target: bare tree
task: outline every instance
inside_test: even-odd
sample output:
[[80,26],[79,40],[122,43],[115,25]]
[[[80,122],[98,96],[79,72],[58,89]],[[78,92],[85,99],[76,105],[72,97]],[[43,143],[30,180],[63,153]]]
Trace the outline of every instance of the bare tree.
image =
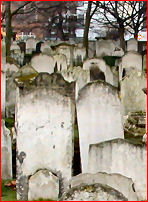
[[132,32],[131,30],[133,30],[134,35],[137,36],[138,33],[142,26],[141,26],[145,19],[144,14],[145,16],[146,10],[146,5],[144,2],[128,1],[103,1],[105,2],[99,1],[99,3],[98,7],[100,8],[99,11],[100,16],[98,20],[99,23],[103,23],[104,25],[118,29],[119,32],[120,44],[124,51],[125,49],[125,45],[124,36],[125,30]]

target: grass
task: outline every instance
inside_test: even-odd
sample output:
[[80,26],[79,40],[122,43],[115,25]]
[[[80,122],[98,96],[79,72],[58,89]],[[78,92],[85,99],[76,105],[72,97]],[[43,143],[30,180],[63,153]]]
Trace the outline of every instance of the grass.
[[11,188],[12,187],[7,187],[4,185],[6,182],[10,182],[12,180],[1,180],[1,201],[17,201],[16,196],[16,191]]

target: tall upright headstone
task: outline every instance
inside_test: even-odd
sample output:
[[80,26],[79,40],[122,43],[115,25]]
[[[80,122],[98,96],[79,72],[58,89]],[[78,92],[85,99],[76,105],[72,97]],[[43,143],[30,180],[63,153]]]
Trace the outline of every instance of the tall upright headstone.
[[104,82],[100,81],[94,81],[89,83],[80,90],[76,105],[77,109],[78,126],[79,130],[80,148],[82,171],[84,173],[88,172],[88,159],[89,145],[108,140],[116,138],[124,138],[121,118],[120,102],[119,100],[117,90],[112,86]]
[[[73,92],[74,84],[66,82],[61,75],[55,73],[50,75],[47,73],[40,73],[36,78],[32,84],[20,88],[18,93],[16,109],[17,141],[17,177],[18,185],[17,187],[18,199],[22,200],[27,200],[28,196],[28,190],[29,176],[31,176],[36,172],[41,169],[53,170],[55,172],[60,172],[65,187],[68,181],[72,175],[72,166],[73,154],[74,146],[73,148],[74,122],[75,110],[73,98]],[[46,184],[46,180],[41,182]]]

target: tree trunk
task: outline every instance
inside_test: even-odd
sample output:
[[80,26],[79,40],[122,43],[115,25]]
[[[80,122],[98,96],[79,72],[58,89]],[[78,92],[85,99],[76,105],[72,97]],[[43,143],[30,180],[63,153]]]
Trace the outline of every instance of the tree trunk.
[[92,1],[88,1],[88,5],[86,15],[85,25],[84,32],[83,41],[83,45],[86,49],[86,57],[88,57],[88,47],[89,49],[88,44],[88,37],[90,24],[91,18],[91,13]]
[[5,3],[6,17],[6,40],[5,38],[6,44],[6,56],[10,56],[10,48],[11,44],[12,32],[11,22],[12,18],[11,11],[11,1],[6,1]]
[[118,28],[119,32],[120,44],[121,48],[125,51],[125,46],[124,33],[125,29],[124,31],[124,26],[125,25],[121,24],[119,26],[119,30]]
[[134,37],[137,41],[138,37],[138,33],[139,31],[137,27],[134,29]]

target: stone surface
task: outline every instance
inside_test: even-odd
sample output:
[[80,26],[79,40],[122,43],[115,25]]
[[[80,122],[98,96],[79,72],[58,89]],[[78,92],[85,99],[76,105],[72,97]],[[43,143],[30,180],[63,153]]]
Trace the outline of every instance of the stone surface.
[[36,50],[36,43],[37,43],[35,39],[33,38],[28,38],[26,41],[26,54],[31,54],[33,53],[31,52]]
[[54,72],[55,62],[54,63],[54,58],[51,56],[40,54],[35,56],[31,59],[31,66],[38,72],[46,72],[50,74]]
[[5,118],[5,112],[6,98],[6,73],[2,71],[1,72],[1,118]]
[[82,66],[83,62],[86,57],[86,49],[83,47],[81,47],[75,46],[73,52],[74,65],[77,66]]
[[[87,59],[83,64],[83,69],[86,70],[91,70],[92,68],[96,68],[97,70],[97,68],[102,72],[103,72],[105,76],[105,80],[106,82],[111,84],[113,85],[114,83],[113,78],[113,74],[110,69],[110,67],[106,64],[104,60],[100,58],[94,58],[92,59]],[[96,73],[95,75],[97,75]]]
[[104,82],[99,81],[95,81],[89,83],[82,88],[79,92],[79,94],[76,105],[77,109],[77,115],[79,132],[80,148],[81,157],[82,171],[84,173],[88,172],[88,157],[89,145],[92,144],[116,138],[123,138],[123,130],[121,120],[121,114],[120,103],[117,90],[112,86]]
[[74,85],[69,83],[65,81],[60,74],[54,74],[50,75],[46,73],[40,73],[35,80],[33,84],[25,88],[20,88],[17,100],[16,112],[17,148],[18,153],[17,158],[17,174],[18,186],[20,187],[18,190],[18,198],[22,200],[27,198],[27,190],[27,183],[25,183],[27,178],[34,173],[39,169],[47,169],[52,170],[55,172],[60,172],[63,179],[64,185],[71,178],[72,174],[73,144],[74,123],[75,109],[73,99],[73,91]]
[[127,42],[127,51],[138,51],[138,41],[136,39],[132,38],[133,39],[129,39]]
[[28,196],[28,200],[32,201],[42,199],[46,199],[57,200],[59,195],[59,178],[55,175],[50,172],[51,171],[45,170],[39,170],[33,175],[29,178],[29,185]]
[[69,44],[66,44],[62,43],[64,44],[59,44],[56,48],[57,53],[65,55],[67,59],[67,62],[68,66],[73,66],[73,46]]
[[11,179],[12,177],[12,155],[11,138],[9,128],[8,130],[5,126],[5,122],[2,118],[1,123],[1,178],[4,179]]
[[[122,58],[120,63],[119,66],[119,81],[123,79],[122,78],[126,75],[130,75],[131,71],[136,70],[142,71],[142,56],[137,52],[127,52]],[[125,74],[124,76],[124,72],[125,70]]]
[[122,57],[124,54],[124,52],[120,46],[118,42],[119,41],[109,40],[105,40],[101,39],[101,40],[96,41],[96,55],[97,57],[110,56],[118,56]]
[[133,182],[131,178],[128,178],[119,174],[111,174],[103,173],[99,172],[101,173],[91,174],[88,173],[84,174],[80,174],[72,178],[70,182],[70,187],[72,188],[83,184],[84,185],[89,185],[98,183],[105,184],[117,190],[123,194],[128,200],[129,201],[137,201],[137,196],[134,190],[134,186]]
[[89,154],[89,167],[88,172],[92,173],[101,172],[114,173],[118,173],[130,178],[133,180],[135,189],[136,192],[138,197],[138,201],[145,200],[146,200],[147,196],[147,147],[145,146],[140,146],[132,144],[127,141],[123,139],[116,139],[108,141],[97,144],[94,144],[90,145]]
[[60,200],[61,201],[127,201],[127,197],[126,199],[121,193],[114,189],[106,185],[97,183],[99,184],[83,185],[81,185],[77,187],[75,187],[66,192]]
[[125,76],[125,77],[121,82],[121,95],[122,113],[123,115],[127,115],[129,112],[133,112],[146,111],[147,103],[147,97],[144,93],[142,89],[146,87],[147,87],[147,79],[146,74],[143,73],[139,71],[133,70],[130,74],[129,76]]
[[15,75],[18,70],[19,70],[18,66],[14,65],[16,64],[11,64],[7,63],[6,66],[7,70],[6,71],[6,116],[9,117],[14,117],[15,111],[16,94],[16,86],[14,82]]
[[57,54],[53,56],[54,60],[54,68],[57,63],[57,70],[60,72],[64,70],[67,70],[67,59],[65,55],[61,54]]

